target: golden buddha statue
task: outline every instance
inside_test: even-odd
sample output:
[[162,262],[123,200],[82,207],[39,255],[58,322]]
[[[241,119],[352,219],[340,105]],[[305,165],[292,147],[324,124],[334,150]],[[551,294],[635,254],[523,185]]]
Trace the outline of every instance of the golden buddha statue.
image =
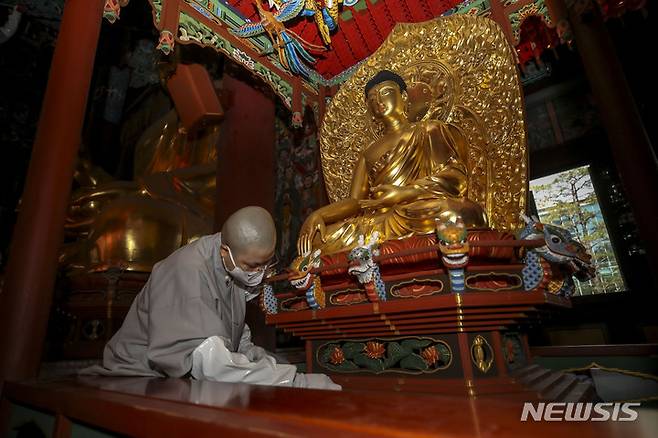
[[369,235],[376,231],[384,240],[401,238],[434,232],[436,218],[453,221],[460,216],[468,228],[483,228],[487,226],[486,214],[480,205],[467,198],[467,158],[468,140],[457,126],[436,120],[409,122],[408,115],[407,85],[400,76],[387,70],[381,70],[365,86],[367,107],[374,120],[383,123],[383,134],[362,150],[352,176],[350,196],[316,210],[306,220],[301,229],[298,245],[299,254],[304,254],[315,248],[321,248],[325,254],[352,248],[356,244],[360,235]]
[[[487,18],[458,15],[438,18],[427,22],[398,24],[378,50],[367,59],[341,87],[328,106],[319,134],[324,180],[331,203],[313,212],[302,225],[297,247],[300,256],[321,248],[323,255],[348,250],[357,245],[360,234],[369,237],[377,231],[381,241],[434,232],[437,218],[454,222],[459,215],[467,227],[514,231],[521,226],[519,214],[525,210],[527,187],[527,154],[521,90],[514,54],[499,26]],[[364,88],[367,101],[363,105]]]
[[134,181],[115,181],[85,160],[80,160],[74,177],[81,187],[72,193],[65,228],[69,242],[63,246],[60,256],[60,266],[68,273],[101,272],[113,268],[149,273],[153,265],[180,247],[213,231],[216,171],[216,150],[221,127],[217,123],[189,133],[184,130],[175,109],[173,109],[145,130],[136,145]]

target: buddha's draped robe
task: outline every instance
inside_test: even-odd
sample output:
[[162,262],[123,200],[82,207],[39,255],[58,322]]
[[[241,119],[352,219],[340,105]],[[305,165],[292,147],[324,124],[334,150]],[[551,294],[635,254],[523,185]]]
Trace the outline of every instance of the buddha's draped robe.
[[380,185],[415,186],[420,189],[421,195],[414,200],[391,207],[374,210],[362,209],[358,215],[327,226],[326,242],[322,243],[317,235],[314,241],[314,248],[321,248],[325,254],[346,250],[355,246],[360,235],[368,236],[375,231],[379,232],[382,240],[397,239],[434,232],[436,217],[454,221],[457,215],[461,216],[467,227],[474,228],[486,227],[487,220],[482,207],[466,198],[467,184],[467,139],[456,126],[436,121],[423,121],[407,125],[397,137],[397,143],[386,153],[373,163],[368,163],[369,170],[368,181],[370,188]]

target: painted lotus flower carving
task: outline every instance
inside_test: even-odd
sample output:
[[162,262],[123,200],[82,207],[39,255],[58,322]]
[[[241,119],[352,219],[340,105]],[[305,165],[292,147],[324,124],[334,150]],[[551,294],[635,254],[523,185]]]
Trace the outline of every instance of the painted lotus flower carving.
[[338,365],[342,364],[345,360],[345,357],[343,352],[341,348],[336,346],[332,351],[329,357],[329,362],[334,365]]
[[383,343],[373,341],[369,341],[371,342],[367,342],[364,351],[367,356],[372,359],[378,359],[383,357],[385,353],[385,348]]
[[432,366],[441,360],[441,355],[434,345],[426,348],[421,351],[421,356],[428,366]]

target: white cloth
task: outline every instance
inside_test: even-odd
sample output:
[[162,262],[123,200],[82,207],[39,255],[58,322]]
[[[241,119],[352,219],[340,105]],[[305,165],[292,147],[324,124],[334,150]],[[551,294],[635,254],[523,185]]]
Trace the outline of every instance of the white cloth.
[[225,344],[225,339],[217,336],[211,336],[193,351],[192,369],[191,373],[194,378],[201,380],[211,380],[225,382],[239,382],[272,385],[292,386],[296,372],[296,366],[285,364],[277,364],[274,358],[266,354],[259,359],[252,360],[242,353],[229,351]]
[[232,352],[226,347],[226,340],[217,336],[211,336],[193,351],[193,364],[191,374],[195,379],[204,380],[211,380],[225,382],[239,382],[266,385],[291,386],[305,388],[340,390],[340,386],[333,383],[327,376],[320,374],[305,374],[297,373],[295,365],[285,364],[278,364],[272,356],[266,354],[264,350],[259,347],[258,353],[264,353],[258,359],[250,359],[247,355],[255,350],[253,348],[247,349],[246,353]]

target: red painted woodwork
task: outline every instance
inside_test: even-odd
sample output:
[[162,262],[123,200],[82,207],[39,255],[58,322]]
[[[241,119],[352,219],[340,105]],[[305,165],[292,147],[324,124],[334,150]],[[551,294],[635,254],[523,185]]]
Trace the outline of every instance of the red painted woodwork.
[[13,235],[4,287],[0,296],[0,381],[29,378],[37,375],[52,297],[59,250],[63,238],[64,224],[85,110],[104,5],[104,0],[67,0],[65,4],[36,136],[17,221]]
[[159,23],[159,30],[162,31],[166,30],[170,32],[175,35],[176,33],[177,25],[179,17],[179,13],[181,4],[181,0],[168,0],[163,2],[163,6]]
[[[380,248],[381,254],[372,258],[380,263],[382,275],[388,280],[407,277],[413,273],[434,274],[444,271],[435,269],[440,262],[439,246],[434,235],[412,236],[401,240],[391,240],[383,243]],[[536,240],[515,240],[514,236],[510,233],[487,230],[471,230],[468,235],[470,260],[468,269],[476,270],[505,269],[517,269],[520,265],[515,248],[525,248],[541,246],[543,242]],[[349,266],[348,257],[349,251],[323,256],[321,267],[314,269],[310,272],[321,274],[323,287],[328,288],[335,284],[356,284],[354,278],[346,273]],[[289,274],[285,273],[270,278],[266,281],[273,282],[287,279]]]
[[274,101],[249,85],[229,75],[224,75],[222,92],[226,94],[229,101],[225,113],[218,153],[217,194],[215,221],[218,230],[228,216],[240,208],[251,205],[258,205],[273,213],[274,207],[275,168],[274,153]]
[[[307,341],[307,366],[328,374],[346,387],[352,389],[381,389],[462,394],[480,394],[501,393],[512,394],[544,393],[558,397],[545,389],[550,385],[559,383],[571,392],[580,391],[588,397],[592,390],[576,388],[576,380],[571,376],[555,374],[542,370],[548,380],[534,389],[534,383],[514,378],[513,373],[521,373],[530,366],[531,359],[522,330],[528,323],[537,323],[542,314],[556,308],[571,307],[569,299],[537,291],[521,291],[464,292],[459,294],[443,292],[418,298],[399,298],[381,302],[368,302],[343,306],[329,306],[316,310],[287,311],[282,307],[277,314],[267,315],[267,322]],[[399,341],[406,338],[432,339],[443,344],[449,349],[451,358],[445,367],[437,369],[427,368],[421,372],[392,367],[383,373],[361,368],[348,371],[334,368],[320,359],[326,346],[344,341],[365,343],[369,341],[384,342]],[[477,337],[484,337],[491,364],[485,369],[476,364],[471,350]],[[512,343],[519,352],[508,354],[502,341],[509,336],[517,341]],[[305,297],[299,297],[300,303],[305,304]],[[325,291],[329,300],[333,292]]]
[[532,395],[463,397],[348,390],[340,392],[246,385],[183,379],[116,378],[99,377],[39,383],[8,384],[3,394],[2,407],[5,412],[9,406],[9,401],[63,416],[90,426],[129,436],[166,436],[170,437],[215,436],[404,436],[522,438],[528,437],[593,438],[608,436],[626,436],[640,438],[652,436],[654,416],[644,410],[636,422],[520,422],[522,400],[533,400]]
[[220,121],[223,116],[223,110],[209,74],[205,68],[199,64],[193,64],[189,65],[179,64],[174,75],[167,82],[167,88],[173,101],[179,116],[184,126],[188,130],[202,127],[210,123]]
[[503,309],[516,308],[521,308],[527,311],[538,311],[540,307],[571,307],[570,300],[555,295],[538,292],[472,292],[460,294],[446,294],[422,298],[422,307],[417,300],[402,300],[362,304],[343,307],[334,307],[311,311],[281,313],[267,316],[267,322],[280,326],[288,323],[317,321],[317,323],[328,322],[332,319],[341,319],[355,317],[361,317],[376,320],[382,318],[382,315],[398,315],[413,312],[414,315],[443,311],[455,315],[460,308],[463,312],[468,309],[477,309],[484,313],[493,312],[499,312]]

